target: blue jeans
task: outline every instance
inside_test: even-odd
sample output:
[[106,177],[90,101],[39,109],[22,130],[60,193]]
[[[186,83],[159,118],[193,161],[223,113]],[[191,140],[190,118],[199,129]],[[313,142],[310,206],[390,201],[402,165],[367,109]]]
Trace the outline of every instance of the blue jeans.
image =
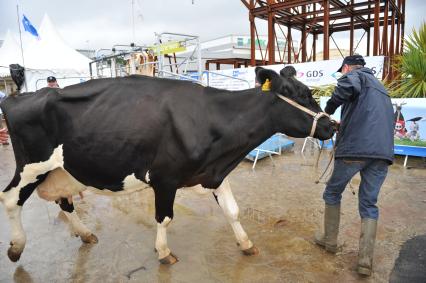
[[325,203],[329,205],[335,205],[340,204],[343,192],[347,184],[356,173],[360,172],[361,178],[361,182],[359,188],[359,211],[361,218],[378,219],[379,212],[376,205],[379,192],[387,174],[389,165],[385,160],[365,158],[336,158],[334,164],[334,170],[331,177],[326,186],[323,196]]

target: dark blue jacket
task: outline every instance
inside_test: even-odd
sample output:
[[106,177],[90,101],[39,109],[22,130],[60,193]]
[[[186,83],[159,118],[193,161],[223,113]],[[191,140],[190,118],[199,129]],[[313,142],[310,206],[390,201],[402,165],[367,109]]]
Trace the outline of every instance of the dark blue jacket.
[[351,157],[374,158],[387,160],[391,165],[394,157],[394,113],[392,104],[385,88],[374,76],[371,70],[367,68],[360,68],[351,71],[340,78],[331,98],[327,103],[325,111],[330,114],[334,113],[338,106],[342,105],[340,130],[337,135],[335,158]]

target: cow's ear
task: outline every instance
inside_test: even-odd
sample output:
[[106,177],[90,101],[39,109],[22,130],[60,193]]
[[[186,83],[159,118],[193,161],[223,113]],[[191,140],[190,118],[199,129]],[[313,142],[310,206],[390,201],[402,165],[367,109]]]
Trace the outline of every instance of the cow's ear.
[[[279,92],[281,86],[282,80],[278,74],[274,71],[269,69],[265,69],[261,67],[256,67],[255,71],[256,75],[256,81],[261,84],[264,88],[264,90],[271,90],[277,92]],[[263,86],[266,82],[269,86]]]
[[280,71],[280,75],[285,78],[290,78],[296,76],[297,72],[295,68],[292,66],[287,66],[285,67]]
[[261,84],[265,83],[266,79],[267,79],[271,82],[275,80],[275,79],[279,79],[279,75],[274,71],[269,69],[265,69],[261,67],[256,67],[255,71],[256,75],[256,81],[260,83]]

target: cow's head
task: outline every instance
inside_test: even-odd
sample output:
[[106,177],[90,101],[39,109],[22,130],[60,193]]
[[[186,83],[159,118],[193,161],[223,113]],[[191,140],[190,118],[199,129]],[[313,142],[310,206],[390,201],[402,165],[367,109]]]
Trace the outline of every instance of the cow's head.
[[[314,115],[317,113],[322,113],[322,110],[316,101],[315,101],[309,88],[295,78],[296,72],[293,66],[288,66],[281,70],[279,76],[275,71],[258,67],[255,69],[257,82],[261,84],[265,95],[274,95],[276,99],[280,113],[273,113],[278,116],[276,121],[279,125],[280,131],[290,136],[297,137],[305,137],[310,136],[314,122]],[[317,122],[313,133],[313,137],[323,140],[329,139],[333,136],[334,122],[325,114],[323,115],[317,115]],[[298,107],[282,99],[283,97],[291,100],[303,107]]]

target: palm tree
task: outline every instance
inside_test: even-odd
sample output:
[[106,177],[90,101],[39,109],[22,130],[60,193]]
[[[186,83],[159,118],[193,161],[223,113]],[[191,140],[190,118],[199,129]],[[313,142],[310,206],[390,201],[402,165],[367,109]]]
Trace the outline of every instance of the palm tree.
[[407,98],[411,97],[422,98],[426,98],[426,24],[423,22],[418,32],[414,28],[412,33],[405,42],[404,54],[395,57],[395,63],[393,66],[399,74],[398,78],[389,84],[392,97],[398,97]]
[[315,98],[318,98],[322,96],[326,96],[330,97],[332,94],[336,86],[337,85],[329,84],[327,85],[317,86],[312,88],[312,93]]

